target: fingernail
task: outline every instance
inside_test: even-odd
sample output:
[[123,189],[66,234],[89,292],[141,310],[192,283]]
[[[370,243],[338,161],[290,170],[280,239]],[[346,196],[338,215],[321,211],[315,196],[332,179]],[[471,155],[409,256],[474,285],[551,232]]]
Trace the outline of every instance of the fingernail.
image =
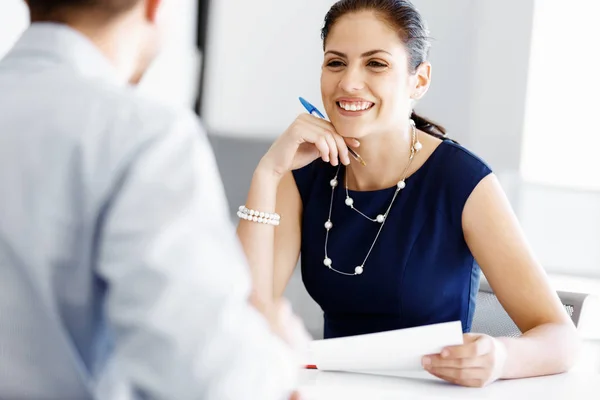
[[430,365],[431,363],[431,359],[428,357],[423,357],[422,362],[423,366],[426,367]]

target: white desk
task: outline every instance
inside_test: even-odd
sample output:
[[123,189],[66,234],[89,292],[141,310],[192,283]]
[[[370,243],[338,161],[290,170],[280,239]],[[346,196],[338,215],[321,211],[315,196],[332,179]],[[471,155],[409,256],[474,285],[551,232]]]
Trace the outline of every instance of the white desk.
[[413,400],[430,399],[492,399],[515,400],[528,398],[549,400],[588,399],[600,399],[600,374],[569,373],[553,376],[496,382],[484,388],[469,388],[452,385],[423,372],[415,373],[409,378],[337,372],[322,372],[314,370],[303,370],[300,377],[302,400],[352,400],[356,399],[379,400],[396,400],[409,399]]

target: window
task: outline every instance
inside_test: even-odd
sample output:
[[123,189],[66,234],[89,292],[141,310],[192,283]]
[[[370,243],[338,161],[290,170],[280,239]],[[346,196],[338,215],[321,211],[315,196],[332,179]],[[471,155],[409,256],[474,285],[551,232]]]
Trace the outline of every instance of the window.
[[597,20],[600,10],[600,2],[588,0],[537,0],[535,2],[525,120],[521,161],[521,173],[526,182],[592,191],[600,191],[600,124],[598,120],[600,109],[600,59],[597,50],[597,41],[600,36],[600,25]]

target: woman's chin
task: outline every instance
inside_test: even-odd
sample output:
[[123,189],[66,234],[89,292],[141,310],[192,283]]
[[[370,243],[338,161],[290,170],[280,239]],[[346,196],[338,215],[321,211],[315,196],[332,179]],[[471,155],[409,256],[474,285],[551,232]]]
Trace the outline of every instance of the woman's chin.
[[352,138],[360,140],[362,138],[368,135],[368,130],[363,127],[355,127],[345,126],[341,125],[343,126],[336,127],[337,132],[342,136],[346,138]]
[[334,118],[331,118],[330,120],[337,133],[344,137],[348,138],[352,138],[357,137],[354,135],[360,134],[363,129],[355,123],[348,123],[348,121],[345,121]]

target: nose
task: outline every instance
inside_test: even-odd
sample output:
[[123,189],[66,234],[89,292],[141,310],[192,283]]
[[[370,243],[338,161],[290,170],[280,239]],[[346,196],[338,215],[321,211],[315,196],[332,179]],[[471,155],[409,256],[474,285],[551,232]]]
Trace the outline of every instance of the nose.
[[355,67],[349,67],[344,71],[338,86],[344,91],[350,93],[362,90],[365,86],[364,77],[362,72],[359,68]]

